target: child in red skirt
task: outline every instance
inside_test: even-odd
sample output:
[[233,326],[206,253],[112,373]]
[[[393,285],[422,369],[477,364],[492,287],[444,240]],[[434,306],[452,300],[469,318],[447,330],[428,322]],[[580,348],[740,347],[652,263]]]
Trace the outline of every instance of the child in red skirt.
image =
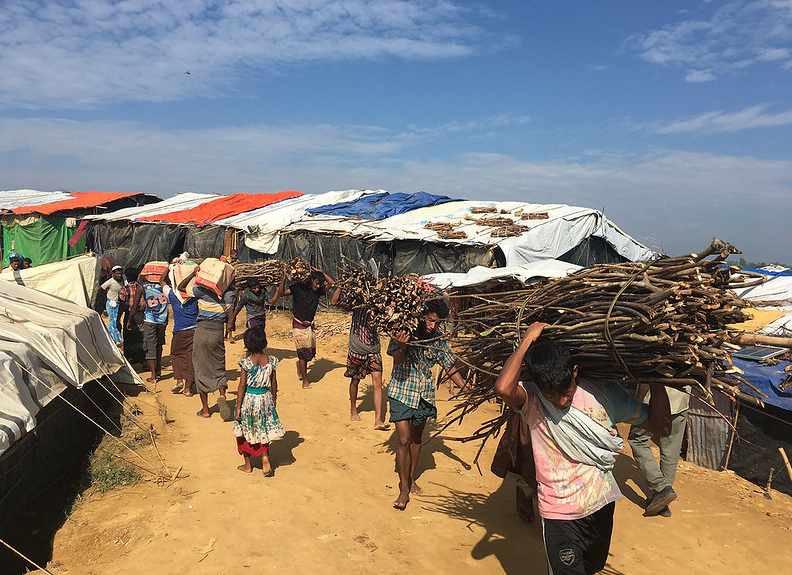
[[267,338],[264,330],[259,327],[253,327],[245,331],[243,338],[246,350],[246,357],[239,361],[241,374],[236,403],[235,421],[233,430],[237,440],[238,451],[244,458],[244,464],[239,466],[239,470],[248,473],[252,472],[250,457],[262,456],[262,469],[266,477],[273,473],[268,457],[270,441],[285,435],[285,431],[276,411],[277,391],[276,371],[278,359],[264,353],[267,346]]

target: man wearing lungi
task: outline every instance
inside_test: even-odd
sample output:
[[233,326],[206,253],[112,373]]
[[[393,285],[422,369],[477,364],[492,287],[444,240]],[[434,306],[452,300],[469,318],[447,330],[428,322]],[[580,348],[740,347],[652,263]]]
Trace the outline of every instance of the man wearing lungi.
[[[202,408],[196,415],[206,418],[211,416],[208,401],[208,394],[219,390],[217,405],[222,421],[230,421],[234,418],[231,407],[226,400],[226,393],[228,386],[225,363],[225,346],[224,337],[229,314],[235,303],[237,295],[232,283],[220,297],[213,290],[200,286],[193,286],[188,294],[196,298],[198,305],[197,325],[194,333],[192,355],[196,386],[201,400]],[[200,266],[195,266],[192,272],[182,280],[178,287],[179,291],[185,291],[190,281],[200,270]]]
[[335,290],[329,303],[343,310],[352,312],[351,323],[348,344],[348,353],[344,377],[350,378],[349,394],[350,402],[350,420],[355,421],[361,421],[357,408],[357,398],[360,380],[371,374],[372,380],[375,417],[374,429],[382,431],[390,430],[390,424],[383,422],[383,401],[381,345],[379,335],[376,327],[373,323],[373,315],[369,307],[359,307],[353,308],[342,294],[340,287]]
[[320,297],[325,294],[334,284],[334,280],[327,274],[314,268],[309,283],[293,283],[287,288],[285,287],[286,275],[285,272],[271,301],[273,306],[279,297],[291,295],[293,299],[292,309],[293,313],[293,333],[297,354],[297,372],[303,388],[311,388],[307,375],[307,363],[316,356],[316,348],[314,328],[314,320]]

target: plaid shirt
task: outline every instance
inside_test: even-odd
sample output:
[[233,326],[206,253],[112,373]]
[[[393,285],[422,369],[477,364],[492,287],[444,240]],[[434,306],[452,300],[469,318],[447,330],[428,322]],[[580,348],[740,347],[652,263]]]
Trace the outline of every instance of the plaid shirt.
[[[436,386],[431,371],[432,367],[437,364],[449,370],[455,363],[455,358],[448,343],[444,340],[434,340],[418,346],[408,344],[405,352],[407,357],[401,365],[394,362],[388,387],[388,396],[401,402],[413,409],[417,408],[422,398],[434,405]],[[391,339],[386,352],[392,357],[398,348],[397,342]]]
[[[125,302],[128,309],[132,307],[136,293],[136,291],[139,287],[139,284],[136,282],[130,282],[123,287],[119,293],[119,300]],[[139,309],[141,306],[139,303]]]

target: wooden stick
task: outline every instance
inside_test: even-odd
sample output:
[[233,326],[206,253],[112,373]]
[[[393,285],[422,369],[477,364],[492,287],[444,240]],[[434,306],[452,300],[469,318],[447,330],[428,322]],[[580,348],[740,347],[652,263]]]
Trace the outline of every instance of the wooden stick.
[[779,447],[778,449],[781,454],[783,460],[790,478],[791,481],[792,479],[792,466],[783,447]]
[[50,575],[54,575],[53,573],[44,567],[39,566],[33,561],[1,539],[0,538],[0,543],[25,560],[38,569],[41,570]]
[[788,338],[768,336],[750,333],[743,333],[737,338],[737,342],[748,345],[758,345],[756,344],[792,348],[792,338]]

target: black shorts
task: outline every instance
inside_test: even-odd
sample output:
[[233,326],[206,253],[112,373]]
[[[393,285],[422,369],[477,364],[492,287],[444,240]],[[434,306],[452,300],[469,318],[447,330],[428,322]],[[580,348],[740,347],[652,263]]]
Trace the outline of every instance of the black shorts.
[[615,503],[612,502],[596,512],[581,519],[570,520],[542,519],[544,541],[551,575],[588,575],[599,572],[606,566],[612,533]]

